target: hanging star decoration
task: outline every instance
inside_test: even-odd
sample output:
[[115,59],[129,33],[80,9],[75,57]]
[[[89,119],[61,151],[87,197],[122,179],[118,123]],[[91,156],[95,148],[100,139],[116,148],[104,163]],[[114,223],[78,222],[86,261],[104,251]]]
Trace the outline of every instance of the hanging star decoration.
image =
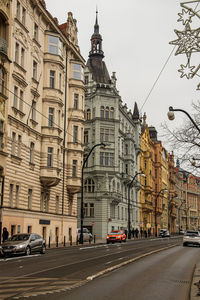
[[181,69],[177,70],[181,73],[181,78],[185,77],[184,76],[188,79],[191,79],[193,76],[193,70],[195,67],[196,66],[191,66],[187,63],[186,65],[181,64]]
[[[199,12],[197,8],[199,4],[199,0],[191,1],[184,2],[180,4],[182,8],[182,12],[178,14],[179,17],[178,22],[182,22],[184,27],[183,31],[177,30],[175,29],[174,31],[179,38],[169,43],[178,47],[174,55],[185,54],[187,58],[187,64],[181,64],[181,68],[177,71],[181,73],[181,78],[185,77],[188,79],[192,79],[195,75],[200,77],[198,73],[200,69],[200,64],[196,66],[191,63],[192,56],[195,52],[197,56],[200,51],[200,27],[192,29],[190,25],[193,21],[195,17],[198,23],[200,18]],[[200,89],[200,83],[197,87],[197,89]]]
[[178,13],[178,14],[180,18],[176,21],[184,23],[182,24],[185,25],[187,24],[185,23],[192,22],[191,18],[194,16],[194,13],[189,10],[182,9],[182,13]]

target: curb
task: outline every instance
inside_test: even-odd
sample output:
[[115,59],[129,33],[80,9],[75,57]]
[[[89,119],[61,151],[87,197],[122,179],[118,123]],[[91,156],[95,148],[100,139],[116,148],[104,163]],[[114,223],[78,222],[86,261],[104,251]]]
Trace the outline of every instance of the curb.
[[193,276],[190,289],[190,300],[197,300],[197,297],[200,296],[200,262],[196,264],[194,268]]

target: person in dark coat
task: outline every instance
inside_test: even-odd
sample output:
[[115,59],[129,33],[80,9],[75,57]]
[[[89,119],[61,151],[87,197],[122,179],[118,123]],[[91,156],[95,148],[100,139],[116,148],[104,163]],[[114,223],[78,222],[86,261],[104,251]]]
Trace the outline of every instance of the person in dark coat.
[[146,239],[147,237],[147,232],[148,231],[144,230],[144,235]]
[[149,228],[148,231],[148,237],[152,236],[151,235],[151,228]]
[[139,231],[137,227],[135,231],[136,238],[138,238],[138,235]]
[[6,227],[4,227],[3,230],[2,239],[3,237],[3,242],[5,242],[8,238],[9,234]]
[[141,227],[140,231],[140,235],[142,239],[143,233],[143,229]]
[[133,227],[132,231],[132,235],[134,239],[135,233],[135,231]]

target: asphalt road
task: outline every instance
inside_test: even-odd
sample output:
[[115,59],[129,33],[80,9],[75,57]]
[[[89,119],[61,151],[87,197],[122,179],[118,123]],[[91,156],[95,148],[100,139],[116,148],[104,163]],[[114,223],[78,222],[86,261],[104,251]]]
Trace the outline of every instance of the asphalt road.
[[[147,291],[148,298],[137,298],[139,295],[136,286],[145,291],[144,286],[141,286],[143,281],[152,283],[152,290],[154,290],[152,281],[157,282],[156,275],[161,280],[161,274],[174,274],[179,270],[181,275],[174,276],[178,279],[168,279],[168,283],[177,281],[177,285],[184,286],[184,296],[189,287],[191,276],[195,262],[200,258],[200,253],[199,249],[190,247],[186,248],[181,246],[182,242],[182,238],[169,238],[165,239],[153,239],[133,241],[120,244],[82,246],[54,249],[48,250],[45,255],[22,256],[9,258],[5,260],[0,260],[0,299],[20,299],[24,297],[31,299],[80,299],[105,299],[123,299],[119,292],[112,298],[108,298],[108,295],[112,295],[114,289],[121,286],[120,291],[129,291],[133,288],[131,295],[137,294],[136,298],[130,298],[128,294],[126,299],[170,299],[174,299],[178,300],[179,298],[154,298],[150,298]],[[163,292],[163,282],[160,286],[160,292]],[[136,273],[132,274],[131,267]],[[99,287],[95,286],[100,282]],[[126,265],[127,261],[131,264]],[[175,270],[172,270],[176,264]],[[83,292],[86,293],[83,298]],[[116,280],[116,288],[114,283]],[[80,295],[76,294],[80,291]],[[182,300],[188,298],[180,298]],[[117,276],[115,280],[113,278]]]

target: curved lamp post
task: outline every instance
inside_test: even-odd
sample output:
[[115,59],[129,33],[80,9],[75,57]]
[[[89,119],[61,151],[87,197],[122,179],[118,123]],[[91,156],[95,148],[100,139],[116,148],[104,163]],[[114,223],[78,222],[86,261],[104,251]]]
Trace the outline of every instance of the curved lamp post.
[[155,237],[157,237],[157,203],[158,197],[159,197],[161,193],[165,191],[165,192],[169,192],[168,191],[165,187],[163,190],[162,188],[156,196],[155,201]]
[[84,213],[83,196],[84,181],[83,178],[84,168],[87,162],[90,155],[94,149],[95,148],[99,146],[101,146],[105,147],[107,145],[103,143],[98,143],[100,144],[95,144],[90,150],[83,162],[82,168],[81,181],[81,228],[80,239],[79,243],[82,244],[83,244],[83,225]]
[[131,239],[131,228],[130,213],[130,190],[134,181],[136,177],[140,174],[145,177],[146,177],[144,173],[143,174],[143,170],[142,172],[136,172],[136,173],[132,179],[130,183],[128,183],[128,239]]
[[182,112],[187,115],[187,116],[193,124],[195,127],[199,132],[200,134],[200,129],[197,125],[193,119],[189,114],[187,111],[180,109],[175,109],[171,106],[169,107],[168,118],[170,120],[174,120],[175,118],[174,112],[179,111],[177,112]]

